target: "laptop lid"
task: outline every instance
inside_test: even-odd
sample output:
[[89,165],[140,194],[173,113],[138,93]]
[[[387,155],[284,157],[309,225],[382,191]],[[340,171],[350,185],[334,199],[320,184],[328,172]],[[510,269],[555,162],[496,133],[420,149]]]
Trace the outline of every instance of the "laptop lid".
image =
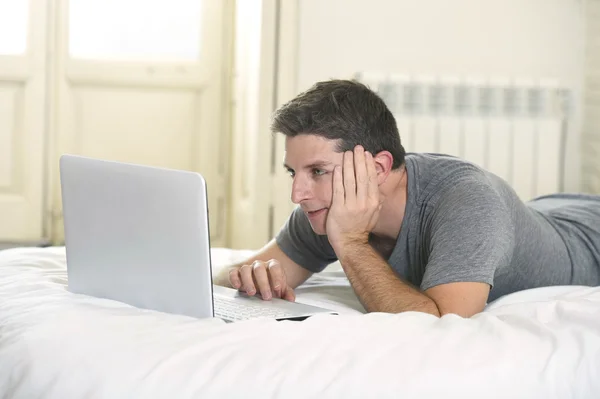
[[63,155],[60,159],[60,172],[63,207],[68,276],[68,291],[120,301],[137,307],[197,317],[213,317],[213,308],[209,226],[206,182],[199,173],[173,170],[95,159],[72,155]]

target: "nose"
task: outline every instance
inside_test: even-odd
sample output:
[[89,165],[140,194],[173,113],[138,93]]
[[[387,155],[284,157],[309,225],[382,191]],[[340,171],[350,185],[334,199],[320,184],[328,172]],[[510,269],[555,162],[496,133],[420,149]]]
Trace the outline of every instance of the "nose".
[[293,203],[298,204],[303,201],[311,198],[312,194],[312,191],[310,187],[310,183],[305,179],[297,175],[293,179],[291,195],[291,199]]

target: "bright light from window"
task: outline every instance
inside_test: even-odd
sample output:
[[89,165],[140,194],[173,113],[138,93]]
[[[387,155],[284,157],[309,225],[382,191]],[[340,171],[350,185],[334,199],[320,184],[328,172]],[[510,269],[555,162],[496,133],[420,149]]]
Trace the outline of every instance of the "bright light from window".
[[69,42],[70,54],[72,58],[133,61],[193,61],[199,58],[200,44],[201,0],[71,0],[69,14]]
[[17,55],[25,53],[27,48],[27,38],[28,10],[29,0],[0,0],[0,55]]

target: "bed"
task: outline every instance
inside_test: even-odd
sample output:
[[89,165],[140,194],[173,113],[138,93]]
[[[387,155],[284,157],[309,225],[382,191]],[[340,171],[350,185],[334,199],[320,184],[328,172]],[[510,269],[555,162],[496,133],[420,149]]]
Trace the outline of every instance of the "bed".
[[[340,315],[318,315],[301,322],[258,320],[227,324],[217,319],[196,319],[135,308],[117,302],[72,294],[66,291],[67,281],[64,247],[19,248],[0,251],[0,398],[255,398],[362,398],[366,397],[439,398],[600,398],[600,287],[553,287],[526,291],[503,297],[488,305],[484,312],[470,319],[449,315],[440,318],[416,312],[399,314],[365,313],[338,264],[332,265],[297,290],[297,301],[334,308]],[[215,248],[212,255],[215,269],[248,255],[249,251]]]

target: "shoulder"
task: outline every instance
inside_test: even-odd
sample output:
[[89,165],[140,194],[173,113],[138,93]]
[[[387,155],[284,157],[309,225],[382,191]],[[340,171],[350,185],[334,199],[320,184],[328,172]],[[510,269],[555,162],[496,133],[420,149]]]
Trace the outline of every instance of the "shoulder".
[[409,185],[413,188],[413,193],[415,202],[423,204],[433,205],[450,196],[459,198],[462,196],[471,197],[475,194],[482,197],[497,196],[496,186],[504,184],[498,177],[475,164],[459,158],[442,154],[412,153],[407,156],[407,170],[409,170],[409,179],[413,177],[414,183]]

